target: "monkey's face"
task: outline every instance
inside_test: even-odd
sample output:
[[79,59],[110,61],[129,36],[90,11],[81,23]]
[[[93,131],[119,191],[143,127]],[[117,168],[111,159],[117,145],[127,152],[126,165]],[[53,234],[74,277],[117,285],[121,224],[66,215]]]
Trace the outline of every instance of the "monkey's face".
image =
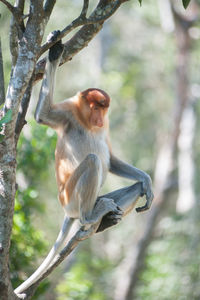
[[90,119],[89,119],[91,126],[103,127],[104,125],[104,119],[106,114],[108,110],[109,109],[102,106],[95,102],[91,102],[90,105]]
[[98,127],[103,127],[104,125],[105,117],[107,113],[110,101],[110,98],[107,93],[106,94],[103,90],[97,89],[87,89],[81,93],[85,108],[85,116],[88,120],[89,121],[89,125],[93,127],[97,126]]

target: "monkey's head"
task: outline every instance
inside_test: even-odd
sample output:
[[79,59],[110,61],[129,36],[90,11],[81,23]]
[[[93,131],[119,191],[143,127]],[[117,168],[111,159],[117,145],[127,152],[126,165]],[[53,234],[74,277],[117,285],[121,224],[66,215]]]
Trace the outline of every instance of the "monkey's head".
[[103,127],[104,125],[104,121],[110,102],[110,98],[108,94],[104,91],[100,89],[94,88],[90,88],[80,93],[81,94],[81,98],[83,101],[85,107],[84,111],[85,117],[87,114],[87,117],[91,126]]

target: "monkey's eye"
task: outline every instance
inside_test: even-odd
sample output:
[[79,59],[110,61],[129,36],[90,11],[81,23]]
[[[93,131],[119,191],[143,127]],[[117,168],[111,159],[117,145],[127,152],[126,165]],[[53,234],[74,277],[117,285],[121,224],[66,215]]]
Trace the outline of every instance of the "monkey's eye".
[[98,108],[100,107],[94,106],[94,110],[96,110],[96,111],[100,109]]

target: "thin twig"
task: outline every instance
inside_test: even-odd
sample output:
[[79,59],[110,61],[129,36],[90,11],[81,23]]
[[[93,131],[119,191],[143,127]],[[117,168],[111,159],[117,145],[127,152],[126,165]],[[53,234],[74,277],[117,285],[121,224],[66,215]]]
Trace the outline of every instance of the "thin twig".
[[80,15],[84,17],[85,19],[86,17],[86,16],[88,9],[89,4],[89,0],[84,0],[83,7]]
[[6,5],[10,12],[14,15],[15,15],[15,10],[14,6],[13,6],[6,0],[0,0],[0,2],[1,2]]
[[[107,5],[104,9],[99,10],[98,5],[88,19],[86,16],[87,1],[84,2],[83,8],[81,13],[80,16],[73,21],[61,31],[56,40],[52,42],[46,42],[41,48],[40,55],[41,55],[46,51],[54,44],[59,40],[66,36],[68,34],[73,30],[78,27],[85,25],[89,25],[99,23],[106,21],[109,17],[115,13],[115,12],[124,1],[120,0],[116,0],[115,2],[112,2]],[[108,11],[109,12],[105,13],[107,9]]]
[[[64,44],[64,52],[62,58],[61,64],[63,64],[69,61],[79,52],[88,45],[88,44],[97,34],[101,29],[103,25],[98,23],[96,24],[86,25],[81,28],[71,39]],[[44,71],[46,63],[46,58],[43,58],[37,63],[35,71],[35,79],[34,84],[43,78]],[[81,40],[81,45],[80,43]],[[77,46],[78,43],[78,48]]]
[[17,9],[19,8],[12,5],[6,0],[0,0],[0,2],[1,2],[6,5],[6,6],[8,9],[12,14],[16,22],[16,25],[20,28],[18,29],[23,30],[23,13],[19,12],[21,11]]
[[18,0],[17,4],[17,8],[19,13],[22,17],[24,19],[23,13],[24,11],[25,0]]
[[46,17],[47,17],[49,18],[56,2],[56,0],[46,0],[45,4],[44,5],[44,11],[46,15]]

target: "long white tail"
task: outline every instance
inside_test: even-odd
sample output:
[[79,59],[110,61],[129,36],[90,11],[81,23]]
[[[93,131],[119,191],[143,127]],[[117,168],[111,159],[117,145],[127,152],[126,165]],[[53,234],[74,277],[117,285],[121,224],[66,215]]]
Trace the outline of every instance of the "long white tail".
[[69,218],[65,216],[64,221],[55,243],[51,249],[49,253],[43,262],[33,274],[24,282],[18,287],[16,288],[14,292],[17,294],[19,294],[26,290],[29,287],[38,280],[41,276],[46,271],[53,261],[53,260],[58,253],[67,236],[70,229],[74,221],[74,219]]

